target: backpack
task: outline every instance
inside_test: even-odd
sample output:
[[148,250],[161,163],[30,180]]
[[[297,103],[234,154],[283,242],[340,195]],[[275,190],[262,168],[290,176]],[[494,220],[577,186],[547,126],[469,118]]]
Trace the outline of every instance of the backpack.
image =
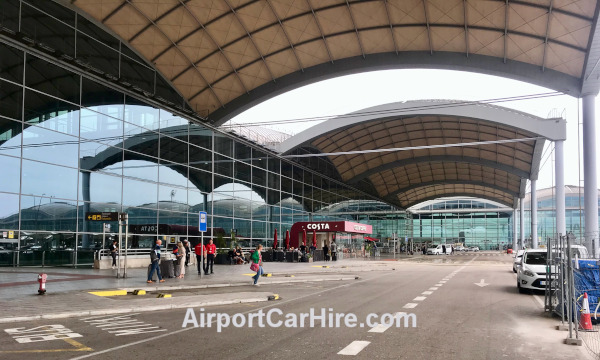
[[158,257],[156,253],[155,249],[152,249],[150,253],[150,256],[151,262],[154,262],[158,260]]

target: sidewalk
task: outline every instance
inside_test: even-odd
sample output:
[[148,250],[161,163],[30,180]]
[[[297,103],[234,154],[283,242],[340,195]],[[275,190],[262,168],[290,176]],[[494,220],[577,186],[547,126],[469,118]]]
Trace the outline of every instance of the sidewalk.
[[[249,265],[216,265],[213,275],[199,276],[195,266],[191,265],[186,268],[185,279],[168,279],[163,283],[146,284],[147,269],[127,269],[127,278],[116,278],[117,270],[100,270],[88,268],[0,268],[0,307],[9,310],[0,315],[0,323],[43,319],[88,316],[159,310],[239,303],[267,301],[271,293],[250,286],[252,273],[249,269]],[[367,271],[382,271],[391,270],[398,259],[377,259],[376,260],[364,259],[347,259],[334,262],[302,263],[289,263],[269,262],[264,264],[264,270],[273,276],[261,278],[260,284],[273,284],[327,281],[347,281],[356,279],[356,273]],[[131,298],[125,301],[89,294],[94,290],[125,290],[129,292],[138,289],[155,292],[167,293],[178,290],[212,288],[229,288],[239,286],[239,291],[188,296],[176,296],[157,299],[156,294],[136,297],[132,295],[125,295]],[[37,275],[42,272],[48,275],[46,295],[37,295],[38,286]]]

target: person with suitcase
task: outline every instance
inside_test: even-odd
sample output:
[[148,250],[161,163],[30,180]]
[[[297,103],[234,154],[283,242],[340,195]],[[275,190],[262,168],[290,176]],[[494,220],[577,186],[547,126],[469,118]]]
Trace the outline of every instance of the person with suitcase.
[[160,261],[160,247],[162,243],[161,239],[157,239],[155,245],[151,250],[150,255],[151,260],[150,269],[149,268],[147,283],[153,283],[152,278],[154,274],[154,271],[156,271],[159,282],[166,282],[162,278],[160,269],[159,265]]
[[331,247],[332,261],[336,261],[337,259],[337,245],[335,241],[336,240],[332,240]]

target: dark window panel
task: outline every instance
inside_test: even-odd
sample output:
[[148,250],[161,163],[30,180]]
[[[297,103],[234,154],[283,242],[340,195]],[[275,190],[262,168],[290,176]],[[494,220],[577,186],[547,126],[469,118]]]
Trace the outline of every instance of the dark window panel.
[[[157,74],[156,81],[156,91],[155,95],[162,98],[172,102],[177,105],[184,105],[185,101],[167,81]],[[185,109],[189,109],[190,108],[186,105],[182,107]]]
[[189,166],[207,171],[212,171],[212,154],[210,151],[193,146],[189,146]]
[[79,105],[80,93],[80,76],[63,68],[29,54],[27,56],[27,63],[25,85],[31,88],[73,103]]
[[65,112],[74,111],[79,110],[79,106],[48,96],[42,94],[31,90],[25,89],[25,103],[24,110],[25,112],[24,117],[25,121],[31,124],[38,124],[51,119]]
[[93,110],[119,119],[123,119],[124,105],[124,95],[121,93],[99,84],[86,78],[83,78],[82,85],[82,98],[81,105]]
[[71,26],[75,26],[75,12],[65,7],[58,4],[53,1],[43,0],[25,0],[25,2],[30,4],[40,10],[50,15]]
[[[17,83],[22,84],[23,76],[23,59],[24,53],[21,51],[10,46],[0,43],[0,77]],[[0,25],[1,23],[1,9],[0,11]]]
[[251,166],[243,162],[237,161],[235,163],[235,179],[238,180],[248,183],[252,182],[251,181]]
[[220,174],[228,177],[233,178],[233,159],[223,156],[216,154],[215,155],[215,172],[216,174]]
[[278,174],[280,173],[281,166],[280,163],[280,159],[278,158],[273,157],[269,156],[268,161],[268,170],[273,173]]
[[18,31],[19,7],[19,0],[2,0],[2,6],[0,6],[0,26],[4,27],[16,32]]
[[208,150],[212,150],[212,131],[201,126],[193,123],[191,123],[189,127],[190,129],[189,140],[192,145],[203,147],[203,148]]
[[180,141],[170,137],[161,135],[160,140],[160,158],[174,163],[188,165],[188,143],[186,142]]
[[121,68],[120,81],[128,83],[152,94],[154,94],[154,79],[155,77],[154,70],[147,67],[133,60],[126,56],[121,56]]
[[253,149],[253,159],[252,164],[256,167],[258,167],[262,169],[267,169],[267,160],[268,156],[264,152],[259,150]]
[[197,169],[189,168],[189,181],[193,188],[193,189],[205,192],[209,192],[212,191],[212,176],[210,172],[202,171]]
[[255,184],[262,186],[266,186],[267,185],[267,181],[266,176],[267,178],[267,172],[261,168],[253,167],[252,170],[252,183]]
[[[99,41],[115,50],[119,51],[119,40],[96,25],[89,20],[84,17],[79,15],[77,19],[77,29],[82,32],[86,34],[90,37]],[[79,48],[79,43],[77,45]]]
[[[74,57],[75,53],[75,29],[55,19],[24,3],[21,11],[22,16],[21,31],[37,43],[41,43],[46,47],[54,50],[58,53],[62,53]],[[40,3],[53,3],[52,1],[40,0]]]
[[252,159],[251,160],[252,154],[252,149],[248,146],[244,144],[235,142],[235,159],[250,164]]
[[[4,81],[0,81],[0,116],[2,116],[18,120],[21,120],[22,116],[22,105],[23,87],[9,83]],[[0,129],[0,135],[4,132]]]
[[119,55],[118,51],[84,34],[78,32],[76,55],[77,59],[78,59],[107,74],[111,74],[114,78],[118,78],[119,74]]
[[145,64],[145,61],[132,50],[124,44],[121,46],[121,50],[122,54],[128,57],[133,60],[138,62],[142,64]]
[[215,148],[215,152],[231,157],[233,157],[233,140],[230,138],[224,135],[217,133],[215,133],[215,138],[214,136],[215,145],[214,143]]

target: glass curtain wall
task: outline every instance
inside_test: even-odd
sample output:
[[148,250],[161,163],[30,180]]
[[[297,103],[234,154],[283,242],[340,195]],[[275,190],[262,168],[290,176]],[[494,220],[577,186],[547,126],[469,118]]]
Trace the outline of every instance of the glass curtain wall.
[[[85,18],[51,1],[23,0],[5,0],[0,10],[0,20],[6,29],[28,35],[46,54],[38,53],[0,37],[0,166],[2,173],[0,184],[0,266],[92,264],[95,251],[106,248],[108,243],[117,237],[118,222],[93,222],[85,219],[88,212],[127,212],[129,220],[129,248],[147,248],[158,238],[166,240],[168,245],[185,238],[194,245],[200,240],[198,211],[209,213],[207,239],[212,237],[226,247],[230,238],[245,246],[263,244],[271,246],[276,228],[281,245],[287,230],[297,221],[310,221],[313,213],[357,196],[354,190],[278,157],[268,150],[195,123],[166,109],[177,109],[178,114],[191,113],[182,98],[149,66],[131,50]],[[143,100],[145,94],[167,105],[163,108]],[[111,82],[140,94],[118,91]],[[57,60],[73,62],[73,67],[60,66]],[[321,213],[322,219],[331,219],[326,211]],[[101,76],[102,82],[88,75]]]

